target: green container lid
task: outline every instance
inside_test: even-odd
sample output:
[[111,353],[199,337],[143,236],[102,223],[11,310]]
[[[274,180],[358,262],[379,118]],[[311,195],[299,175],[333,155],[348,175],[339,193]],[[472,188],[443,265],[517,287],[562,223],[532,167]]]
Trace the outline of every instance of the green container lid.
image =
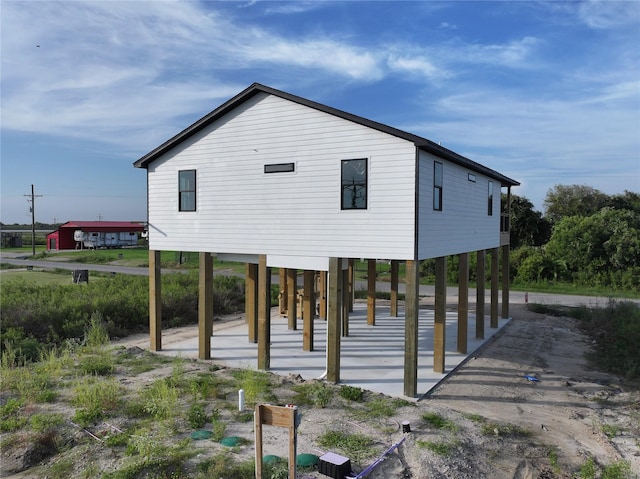
[[228,447],[233,447],[237,446],[241,443],[242,439],[240,437],[234,436],[228,436],[230,437],[226,437],[221,440],[220,441],[221,444]]
[[276,464],[282,461],[283,460],[281,457],[274,455],[267,455],[263,457],[263,462],[266,464],[271,463]]
[[210,439],[213,435],[214,434],[210,431],[204,430],[198,430],[191,433],[191,438],[195,440],[197,440]]
[[296,460],[297,466],[304,467],[310,467],[317,466],[319,462],[319,458],[317,455],[304,453],[306,454],[301,454],[296,456]]

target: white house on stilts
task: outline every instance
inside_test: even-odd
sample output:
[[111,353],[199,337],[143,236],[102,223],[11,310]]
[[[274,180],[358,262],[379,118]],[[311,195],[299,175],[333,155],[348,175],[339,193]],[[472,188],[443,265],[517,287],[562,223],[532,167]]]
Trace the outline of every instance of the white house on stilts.
[[[436,257],[436,283],[434,345],[434,371],[444,371],[446,260],[449,255],[460,255],[458,351],[467,352],[468,254],[477,253],[478,277],[484,277],[486,252],[491,258],[491,323],[498,322],[499,269],[503,269],[501,317],[509,316],[509,200],[501,206],[501,192],[504,188],[508,198],[518,182],[424,138],[256,83],[135,162],[134,166],[147,169],[148,195],[148,232],[150,267],[150,329],[152,350],[161,350],[161,303],[159,253],[164,250],[200,252],[199,358],[211,358],[213,256],[247,263],[247,315],[249,340],[258,344],[258,368],[270,369],[270,268],[280,268],[290,328],[296,328],[296,272],[304,269],[303,350],[313,349],[314,279],[318,271],[326,304],[319,312],[327,318],[327,381],[340,381],[340,339],[348,333],[348,317],[354,257],[370,260],[368,324],[375,324],[375,260],[392,261],[391,312],[397,316],[398,263],[406,262],[404,328],[404,394],[412,398],[417,394],[419,261]],[[484,319],[484,282],[479,280],[477,308]],[[477,321],[477,337],[484,335],[484,321]]]

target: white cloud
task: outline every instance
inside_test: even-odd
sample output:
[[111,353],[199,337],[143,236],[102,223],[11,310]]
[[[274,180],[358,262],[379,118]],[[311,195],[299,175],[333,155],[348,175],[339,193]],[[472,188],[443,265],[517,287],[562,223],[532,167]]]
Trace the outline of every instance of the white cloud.
[[577,4],[578,10],[578,17],[586,24],[592,28],[597,29],[608,29],[640,21],[640,4],[636,1],[587,0]]

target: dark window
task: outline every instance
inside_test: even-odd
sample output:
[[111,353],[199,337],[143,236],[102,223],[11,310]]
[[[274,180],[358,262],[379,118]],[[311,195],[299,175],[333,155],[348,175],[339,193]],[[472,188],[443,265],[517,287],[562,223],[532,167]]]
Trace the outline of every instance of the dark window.
[[488,185],[488,215],[492,217],[493,211],[493,182],[489,180]]
[[264,173],[276,173],[293,172],[295,171],[295,167],[294,163],[283,163],[281,164],[268,164],[264,165]]
[[196,170],[183,170],[179,172],[179,211],[196,211]]
[[367,209],[367,159],[353,159],[351,160],[342,160],[341,193],[341,209]]
[[433,209],[438,211],[442,211],[443,189],[443,164],[439,162],[434,162],[433,190]]

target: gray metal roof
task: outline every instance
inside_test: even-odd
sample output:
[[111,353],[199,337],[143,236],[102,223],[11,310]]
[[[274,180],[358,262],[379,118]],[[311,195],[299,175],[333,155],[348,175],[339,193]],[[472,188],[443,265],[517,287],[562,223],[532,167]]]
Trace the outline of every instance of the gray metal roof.
[[253,84],[167,141],[134,162],[134,166],[138,168],[145,168],[153,161],[185,140],[225,115],[258,93],[267,93],[338,117],[406,140],[414,143],[416,147],[443,159],[453,162],[469,169],[500,181],[502,186],[516,186],[520,183],[498,172],[471,160],[425,138],[340,110],[294,95],[257,83]]

